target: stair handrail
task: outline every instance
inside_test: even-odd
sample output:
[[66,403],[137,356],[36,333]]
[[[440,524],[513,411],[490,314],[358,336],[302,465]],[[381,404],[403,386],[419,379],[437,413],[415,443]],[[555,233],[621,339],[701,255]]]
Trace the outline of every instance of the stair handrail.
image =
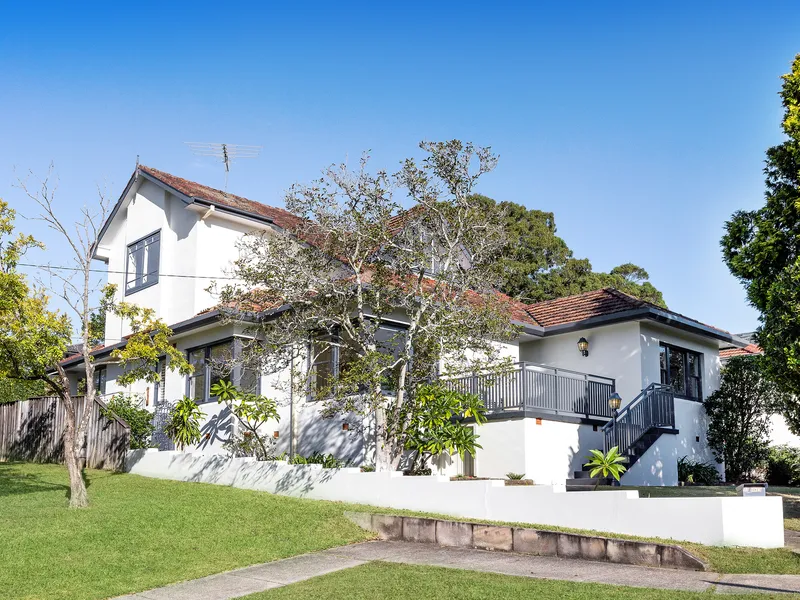
[[[670,385],[653,382],[645,388],[612,419],[602,426],[603,437],[604,441],[604,449],[607,453],[610,448],[608,441],[610,432],[621,423],[624,423],[630,412],[640,404],[647,399],[652,399],[656,391],[666,392],[671,393],[672,389]],[[652,427],[657,424],[654,422],[642,424],[643,430],[636,438],[629,440],[625,448],[619,448],[620,454],[626,454],[631,447]]]

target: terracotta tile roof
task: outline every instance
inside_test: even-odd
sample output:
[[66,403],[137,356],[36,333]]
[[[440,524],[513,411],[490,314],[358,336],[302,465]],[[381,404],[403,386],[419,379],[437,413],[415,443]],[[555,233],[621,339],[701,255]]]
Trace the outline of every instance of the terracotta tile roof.
[[167,173],[144,165],[139,165],[140,170],[189,197],[201,199],[213,204],[231,208],[268,218],[278,226],[284,229],[296,228],[302,224],[303,220],[299,217],[281,208],[273,207],[188,180]]
[[532,304],[527,306],[527,311],[535,320],[539,324],[546,327],[582,321],[594,317],[612,314],[646,306],[644,302],[610,288],[605,288],[576,295]]
[[[71,361],[78,357],[82,357],[82,352],[77,352],[64,357],[60,362],[59,360],[59,364],[63,364]],[[104,349],[106,347],[103,343],[93,347],[90,351],[90,355],[93,355]]]
[[721,349],[719,353],[720,359],[728,359],[737,356],[741,356],[758,355],[763,353],[763,350],[756,344],[751,344],[743,348],[729,348]]
[[423,212],[425,208],[421,205],[416,205],[411,208],[389,218],[386,223],[389,235],[393,236],[398,234],[415,216]]
[[532,304],[527,306],[527,312],[541,325],[545,327],[574,323],[597,317],[609,315],[639,308],[653,308],[675,316],[727,334],[727,331],[706,324],[686,316],[637,298],[613,288],[602,289],[562,298]]

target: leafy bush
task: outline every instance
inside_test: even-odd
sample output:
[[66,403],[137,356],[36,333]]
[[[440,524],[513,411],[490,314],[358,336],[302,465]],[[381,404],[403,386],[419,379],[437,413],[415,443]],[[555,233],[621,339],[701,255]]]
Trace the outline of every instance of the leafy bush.
[[416,468],[404,471],[404,475],[411,476],[430,476],[432,473],[432,469],[429,467],[425,467],[423,468]]
[[800,449],[786,445],[781,445],[770,448],[767,465],[767,481],[770,485],[781,486],[796,485],[800,484]]
[[275,459],[268,453],[274,445],[274,440],[268,439],[266,443],[258,441],[249,430],[240,433],[235,437],[228,440],[223,444],[223,448],[227,451],[234,457],[255,457],[258,461]]
[[691,483],[699,485],[715,485],[720,483],[721,479],[719,473],[713,464],[706,462],[701,462],[695,461],[685,456],[678,459],[678,479],[680,482]]
[[708,441],[718,461],[725,464],[726,481],[733,483],[751,479],[755,470],[763,465],[769,454],[770,417],[782,397],[781,393],[770,379],[761,356],[732,357],[723,369],[720,388],[703,402],[708,418]]
[[200,426],[200,419],[205,416],[194,400],[185,395],[181,400],[177,402],[170,412],[169,419],[165,429],[165,434],[169,436],[179,447],[182,450],[188,445],[194,444],[200,441],[201,437]]
[[522,480],[526,477],[524,473],[516,473],[510,472],[506,474],[506,476],[509,480]]
[[375,466],[373,465],[362,465],[360,468],[361,472],[366,472],[364,473],[371,472],[375,472]]
[[322,465],[323,468],[342,468],[346,466],[346,461],[337,458],[331,454],[322,454],[317,452],[312,454],[307,457],[297,454],[290,460],[291,464],[305,465],[314,464]]
[[270,420],[280,421],[276,401],[261,395],[240,391],[232,382],[223,379],[210,387],[211,395],[218,397],[218,403],[224,403],[231,411],[245,430],[242,439],[232,441],[231,444],[251,453],[243,456],[254,456],[259,460],[267,460],[275,440],[271,438],[265,438],[259,434],[259,428]]
[[463,419],[472,418],[478,426],[486,422],[486,409],[478,396],[449,389],[440,384],[422,384],[416,390],[414,401],[406,403],[403,408],[399,420],[408,424],[406,430],[405,449],[414,452],[410,472],[425,472],[428,459],[446,452],[451,455],[458,454],[463,459],[467,452],[474,456],[477,448],[482,448],[477,442],[478,437],[473,428],[462,424]]
[[152,414],[141,406],[142,402],[141,397],[134,395],[128,395],[120,393],[112,396],[106,403],[106,408],[101,410],[102,414],[108,418],[113,413],[127,423],[130,427],[130,449],[136,449],[147,448],[151,447],[151,437],[155,429],[152,420]]

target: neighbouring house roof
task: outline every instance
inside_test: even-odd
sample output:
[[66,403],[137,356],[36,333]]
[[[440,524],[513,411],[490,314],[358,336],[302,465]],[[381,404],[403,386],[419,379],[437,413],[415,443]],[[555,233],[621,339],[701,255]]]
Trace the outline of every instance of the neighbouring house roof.
[[756,344],[750,344],[747,346],[742,348],[738,347],[734,347],[724,348],[719,351],[720,359],[725,360],[737,356],[746,356],[759,355],[763,353],[762,348]]
[[738,347],[746,346],[747,341],[724,330],[712,326],[637,298],[613,288],[604,288],[567,297],[530,304],[526,308],[527,312],[544,330],[544,335],[562,333],[566,331],[599,326],[617,322],[649,319],[719,340]]

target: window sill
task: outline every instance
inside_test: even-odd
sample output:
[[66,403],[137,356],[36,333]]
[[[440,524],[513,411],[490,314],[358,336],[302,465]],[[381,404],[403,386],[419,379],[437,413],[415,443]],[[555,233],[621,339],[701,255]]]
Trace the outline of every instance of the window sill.
[[128,289],[125,290],[125,296],[128,296],[140,291],[159,284],[157,278],[155,281]]

